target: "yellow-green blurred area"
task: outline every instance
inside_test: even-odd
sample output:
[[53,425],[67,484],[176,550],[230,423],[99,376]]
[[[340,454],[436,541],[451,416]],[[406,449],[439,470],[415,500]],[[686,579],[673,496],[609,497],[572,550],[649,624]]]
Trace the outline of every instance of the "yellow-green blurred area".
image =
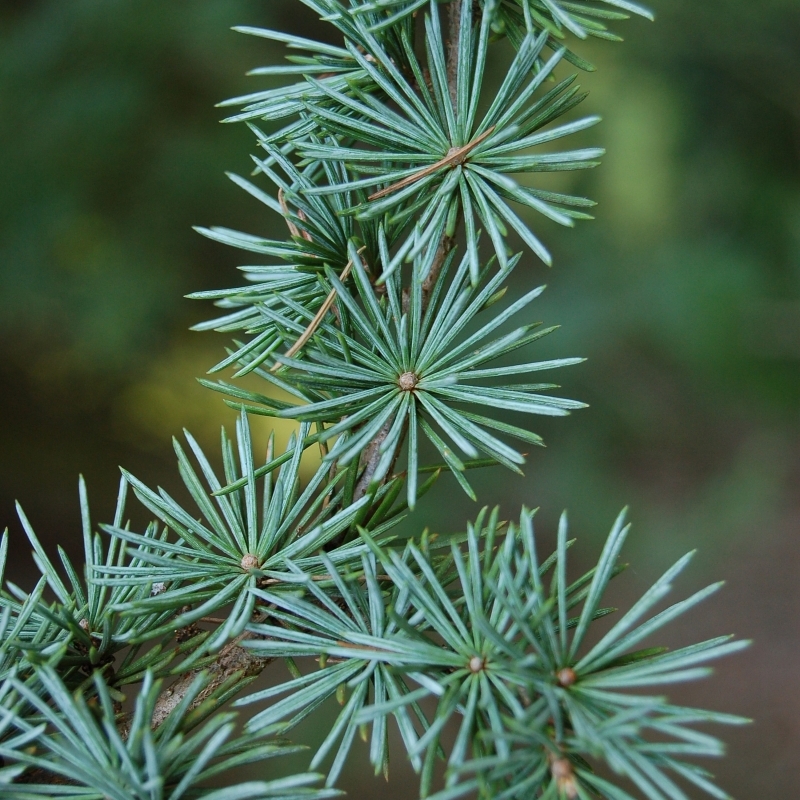
[[[731,733],[731,757],[711,767],[737,798],[800,797],[800,333],[800,4],[795,0],[657,0],[657,22],[633,21],[619,25],[627,42],[586,45],[599,70],[579,79],[592,92],[579,112],[601,113],[605,120],[580,140],[609,149],[599,170],[558,177],[557,184],[597,199],[596,220],[570,230],[533,220],[555,257],[551,271],[527,255],[512,282],[514,292],[533,282],[550,285],[531,313],[563,328],[530,351],[533,357],[585,355],[589,361],[558,376],[565,394],[592,406],[567,420],[530,420],[549,446],[531,454],[525,479],[498,469],[472,473],[481,503],[498,503],[511,515],[522,502],[541,507],[542,536],[549,544],[556,515],[567,506],[587,564],[620,507],[631,504],[635,532],[622,602],[686,549],[700,548],[685,590],[724,576],[727,590],[675,629],[672,642],[730,632],[757,639],[751,651],[719,667],[717,679],[675,690],[675,698],[757,717],[755,726]],[[294,0],[4,0],[0,6],[0,449],[0,521],[12,528],[16,581],[32,576],[12,503],[18,498],[42,538],[78,554],[77,474],[86,475],[94,517],[109,519],[121,463],[145,481],[180,494],[170,440],[186,426],[214,453],[222,422],[231,427],[235,412],[194,380],[224,356],[224,336],[186,332],[214,310],[181,298],[190,291],[237,285],[248,256],[205,240],[190,229],[193,224],[220,224],[259,234],[283,235],[285,224],[226,180],[224,170],[248,173],[254,137],[244,126],[221,125],[214,102],[266,85],[244,72],[282,57],[279,47],[228,31],[233,24],[268,25],[319,38],[332,35]],[[406,526],[456,529],[478,509],[444,477]],[[413,780],[390,786],[358,780],[356,796],[417,797]],[[257,418],[257,444],[264,448],[271,423]],[[281,426],[277,438],[283,446],[291,426]]]

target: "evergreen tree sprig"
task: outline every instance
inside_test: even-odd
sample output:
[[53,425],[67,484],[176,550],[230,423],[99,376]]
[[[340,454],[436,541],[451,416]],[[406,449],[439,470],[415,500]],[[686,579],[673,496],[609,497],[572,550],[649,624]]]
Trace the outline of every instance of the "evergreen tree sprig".
[[[655,646],[651,637],[721,588],[718,583],[667,606],[671,585],[692,558],[684,556],[623,613],[604,605],[629,530],[624,511],[615,522],[594,568],[570,576],[567,515],[561,517],[554,553],[542,560],[530,509],[510,523],[484,508],[464,532],[410,536],[397,526],[447,471],[474,501],[480,493],[465,477],[472,468],[500,465],[519,473],[529,454],[505,441],[543,444],[525,422],[531,415],[566,416],[585,404],[551,393],[560,387],[529,376],[582,362],[570,356],[535,360],[528,351],[549,332],[529,315],[544,287],[531,281],[519,297],[505,297],[513,285],[552,258],[539,233],[542,217],[567,226],[590,218],[591,200],[540,184],[540,173],[594,167],[603,151],[564,143],[599,122],[599,116],[572,117],[584,96],[564,65],[592,69],[580,53],[586,37],[616,40],[616,22],[650,12],[627,0],[300,0],[336,32],[332,43],[247,26],[237,30],[287,46],[289,63],[257,69],[254,75],[288,82],[225,102],[257,137],[252,176],[230,178],[285,224],[285,233],[262,237],[222,227],[198,228],[204,236],[255,255],[243,269],[247,286],[191,294],[216,303],[222,314],[196,327],[237,337],[203,382],[239,412],[234,441],[222,431],[220,472],[190,434],[174,447],[188,503],[124,471],[114,519],[95,527],[81,480],[83,565],[76,568],[62,548],[52,561],[21,509],[19,515],[41,577],[30,592],[7,581],[0,594],[0,798],[160,799],[333,798],[359,739],[365,741],[374,773],[389,776],[389,736],[394,725],[419,782],[420,797],[450,800],[469,795],[496,800],[632,800],[688,800],[690,790],[727,798],[697,759],[722,755],[723,745],[705,726],[745,722],[736,716],[676,705],[662,695],[665,687],[710,676],[710,663],[747,645],[726,635],[673,650]],[[306,766],[297,774],[277,778],[263,762],[302,751],[285,737],[334,699],[340,707]],[[292,420],[297,428],[280,454],[271,435],[265,457],[255,455],[250,416]],[[255,688],[252,683],[275,661],[289,676]],[[140,502],[152,521],[139,528],[128,500]],[[0,539],[0,580],[7,564],[8,535]],[[522,269],[519,242],[535,257]],[[309,475],[300,464],[320,453]],[[227,703],[250,714],[241,723]]]

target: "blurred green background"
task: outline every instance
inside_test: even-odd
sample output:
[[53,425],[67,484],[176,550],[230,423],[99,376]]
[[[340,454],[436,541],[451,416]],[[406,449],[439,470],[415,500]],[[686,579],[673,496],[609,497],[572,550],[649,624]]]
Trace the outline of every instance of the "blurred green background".
[[[534,313],[564,327],[535,352],[589,356],[588,363],[561,376],[567,395],[589,401],[591,408],[569,419],[536,425],[550,447],[532,454],[526,479],[494,470],[475,475],[481,500],[513,513],[521,502],[542,507],[542,534],[549,542],[557,513],[566,506],[588,562],[619,508],[630,502],[635,529],[621,601],[642,589],[670,559],[695,546],[699,556],[683,590],[724,576],[728,589],[673,632],[674,641],[732,631],[757,640],[750,652],[720,666],[716,680],[677,690],[676,698],[757,717],[756,725],[729,735],[732,757],[713,766],[723,786],[740,798],[800,797],[800,494],[800,4],[795,0],[658,0],[656,25],[636,20],[624,25],[625,45],[589,44],[598,72],[580,78],[591,93],[581,112],[602,112],[605,121],[586,138],[609,149],[602,168],[562,183],[599,200],[597,220],[570,231],[539,225],[556,258],[552,271],[529,259],[516,278],[550,284]],[[281,57],[277,47],[229,32],[232,24],[271,25],[315,37],[331,34],[291,0],[2,0],[0,17],[0,521],[15,533],[15,580],[30,579],[27,551],[12,506],[19,499],[42,537],[76,550],[79,537],[76,474],[85,474],[96,518],[110,517],[121,463],[149,483],[177,487],[169,437],[186,425],[213,449],[219,424],[233,413],[194,382],[222,353],[224,337],[186,332],[210,310],[181,298],[191,290],[234,285],[240,256],[191,232],[192,224],[217,224],[279,235],[283,225],[224,178],[224,169],[247,173],[253,137],[245,127],[220,125],[215,101],[262,86],[243,72]],[[446,478],[409,524],[453,530],[477,510]],[[414,783],[392,785],[392,798],[416,798]],[[370,796],[378,785],[355,778],[355,797]]]

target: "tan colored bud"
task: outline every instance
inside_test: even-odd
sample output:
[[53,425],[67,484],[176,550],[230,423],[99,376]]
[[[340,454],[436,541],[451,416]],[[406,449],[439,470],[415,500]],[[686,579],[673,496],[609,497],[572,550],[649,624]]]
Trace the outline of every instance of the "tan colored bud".
[[259,561],[257,556],[248,553],[242,557],[240,567],[245,571],[249,571],[253,569],[257,569],[259,566]]
[[470,671],[476,674],[480,672],[484,669],[485,665],[484,659],[477,655],[471,658],[469,662],[469,667]]
[[412,372],[405,372],[399,376],[398,381],[400,388],[404,391],[411,391],[418,385],[418,376]]
[[567,667],[560,670],[557,674],[557,678],[559,683],[562,687],[567,688],[573,685],[577,682],[577,675],[574,669]]

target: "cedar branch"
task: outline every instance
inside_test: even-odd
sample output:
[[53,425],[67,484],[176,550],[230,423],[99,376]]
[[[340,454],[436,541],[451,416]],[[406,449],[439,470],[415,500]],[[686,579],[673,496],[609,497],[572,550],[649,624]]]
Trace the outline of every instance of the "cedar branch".
[[[246,633],[224,646],[211,666],[206,668],[212,673],[212,680],[203,695],[219,686],[236,673],[246,678],[259,674],[270,663],[270,659],[259,658],[238,643],[251,635]],[[154,727],[164,721],[170,710],[174,709],[188,690],[194,677],[192,672],[181,677],[167,689],[163,691],[157,700],[153,720]],[[448,44],[448,80],[451,96],[455,95],[455,75],[458,53],[458,34],[462,0],[450,0],[450,40]],[[366,492],[377,464],[377,459],[374,465],[368,464],[361,476],[356,491],[356,500]],[[438,274],[445,257],[453,245],[452,237],[444,236],[438,250],[444,255],[437,259],[430,272]],[[377,452],[387,433],[380,432],[369,446],[367,452]],[[320,318],[315,327],[319,325],[324,315],[317,314]],[[471,143],[470,151],[480,142]],[[285,205],[285,199],[280,195],[281,202]],[[325,314],[333,302],[332,298]],[[306,339],[313,334],[313,328]],[[202,701],[202,696],[195,701]]]

